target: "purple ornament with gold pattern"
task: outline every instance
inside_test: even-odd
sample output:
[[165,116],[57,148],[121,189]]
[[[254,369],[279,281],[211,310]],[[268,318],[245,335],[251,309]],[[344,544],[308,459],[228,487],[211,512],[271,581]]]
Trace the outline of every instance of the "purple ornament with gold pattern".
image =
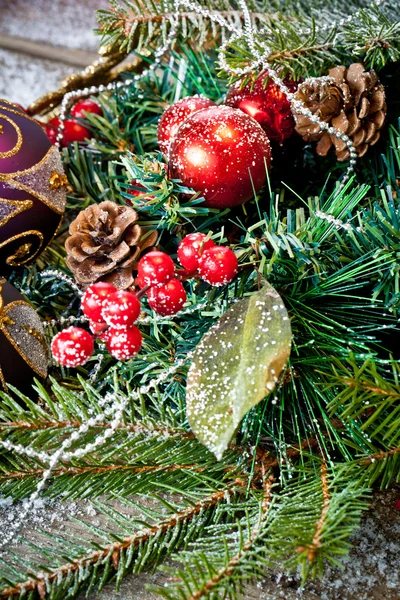
[[0,279],[0,390],[8,392],[10,383],[16,387],[27,396],[32,396],[32,385],[34,377],[45,378],[47,374],[49,354],[42,324],[40,319],[33,307],[28,304],[18,290],[3,279]]
[[10,269],[24,265],[39,256],[52,239],[60,224],[65,207],[67,180],[64,173],[58,149],[52,145],[39,123],[24,113],[18,106],[0,99],[0,275],[6,274]]

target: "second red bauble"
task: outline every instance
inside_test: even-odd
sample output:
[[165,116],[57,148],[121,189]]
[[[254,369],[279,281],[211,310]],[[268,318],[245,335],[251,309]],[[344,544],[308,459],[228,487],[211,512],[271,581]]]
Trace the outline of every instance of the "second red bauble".
[[181,124],[192,114],[202,109],[217,105],[215,103],[207,98],[200,96],[194,96],[192,97],[187,97],[179,100],[167,108],[159,120],[158,129],[158,140],[161,151],[167,155],[171,144]]
[[[240,81],[233,85],[228,92],[225,103],[230,107],[239,109],[255,119],[262,127],[269,139],[277,140],[282,144],[284,140],[291,136],[294,132],[295,124],[289,100],[277,85],[266,75],[262,75],[256,81],[243,86]],[[289,79],[285,79],[284,82],[289,91],[294,92],[299,84]]]
[[169,157],[170,177],[181,180],[185,186],[189,187],[200,193],[205,199],[204,206],[222,208],[237,206],[249,200],[265,183],[268,169],[271,159],[270,143],[265,133],[255,120],[238,110],[225,106],[202,109],[193,114],[181,125],[171,145]]

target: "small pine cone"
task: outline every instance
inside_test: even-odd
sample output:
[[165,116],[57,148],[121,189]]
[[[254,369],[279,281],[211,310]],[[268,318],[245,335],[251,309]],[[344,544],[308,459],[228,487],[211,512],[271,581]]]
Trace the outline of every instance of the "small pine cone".
[[[332,119],[340,114],[344,105],[344,98],[341,90],[326,77],[308,79],[299,85],[295,98],[303,103],[304,107],[308,109],[322,121],[329,123]],[[295,113],[296,131],[302,136],[305,141],[316,141],[320,140],[323,134],[318,124],[313,124],[309,117]]]
[[[326,83],[327,78],[320,78],[321,84],[313,83],[317,89],[323,89],[327,86],[332,92],[335,88],[342,95],[342,105],[339,110],[318,114],[318,98],[314,98],[307,92],[307,88],[301,90],[303,83],[299,88],[302,95],[298,95],[298,99],[305,101],[307,108],[317,113],[320,118],[351,138],[359,157],[364,156],[370,146],[374,145],[378,140],[385,121],[386,111],[385,90],[374,71],[366,71],[361,63],[354,63],[348,69],[342,65],[329,70],[330,84]],[[308,141],[318,141],[316,150],[319,155],[325,156],[333,145],[339,162],[350,159],[350,153],[344,141],[321,130],[306,117],[295,115],[297,123],[296,130]],[[317,78],[314,82],[319,82]]]
[[99,204],[92,205],[80,212],[69,228],[70,237],[66,239],[65,246],[67,254],[66,261],[78,284],[86,287],[99,280],[108,282],[114,285],[119,289],[125,289],[133,285],[134,280],[132,271],[136,266],[142,252],[155,244],[157,237],[157,232],[151,232],[145,237],[138,222],[138,213],[131,207],[119,205],[110,201],[105,201]]

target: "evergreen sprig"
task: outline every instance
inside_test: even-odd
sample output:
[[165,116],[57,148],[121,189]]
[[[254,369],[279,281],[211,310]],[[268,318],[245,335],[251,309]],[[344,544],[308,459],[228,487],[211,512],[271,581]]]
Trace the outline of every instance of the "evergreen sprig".
[[[252,18],[260,33],[254,38],[262,55],[268,50],[267,60],[274,68],[289,72],[295,78],[325,74],[330,67],[341,62],[348,64],[355,61],[362,61],[366,67],[381,70],[387,63],[398,61],[400,48],[399,41],[400,14],[396,4],[379,6],[372,4],[366,6],[358,0],[330,2],[328,11],[321,7],[319,2],[291,2],[273,0],[248,3]],[[158,4],[111,0],[110,9],[98,11],[99,28],[104,44],[113,46],[128,53],[156,47],[164,39],[171,27],[171,21],[176,15],[176,6],[172,0]],[[198,13],[182,8],[177,16],[179,24],[179,39],[188,37],[200,45],[209,38],[217,42],[221,39],[221,26]],[[211,4],[206,0],[200,0],[197,5],[219,15],[238,30],[243,26],[243,15],[234,0],[226,0]],[[227,60],[231,68],[245,67],[253,58],[244,35],[228,49]]]

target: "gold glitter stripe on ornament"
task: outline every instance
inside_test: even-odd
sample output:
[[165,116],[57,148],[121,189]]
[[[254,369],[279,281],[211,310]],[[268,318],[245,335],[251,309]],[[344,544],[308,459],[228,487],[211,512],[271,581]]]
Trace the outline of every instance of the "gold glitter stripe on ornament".
[[4,304],[4,300],[1,293],[2,292],[2,288],[4,284],[5,282],[6,284],[6,279],[4,278],[0,278],[0,315],[3,309]]
[[56,171],[59,175],[63,184],[67,181],[64,175],[60,155],[58,149],[53,145],[43,158],[35,165],[23,171],[17,171],[12,173],[0,174],[0,180],[13,189],[17,189],[28,193],[36,198],[55,212],[63,215],[66,202],[66,192],[62,185],[55,189],[51,189],[51,177]]
[[28,210],[33,206],[33,202],[30,200],[13,200],[5,199],[0,197],[0,215],[1,213],[1,208],[4,204],[10,207],[16,207],[12,211],[2,218],[0,218],[0,227],[5,225],[13,218],[26,210]]
[[[3,111],[3,110],[16,115],[27,119],[28,120],[33,122],[38,125],[42,124],[36,119],[31,116],[26,112],[22,112],[22,111],[17,109],[14,104],[7,101],[2,98],[0,100],[0,117],[2,117],[1,111]],[[4,106],[5,103],[8,106]],[[4,118],[8,118],[6,117],[4,116]]]
[[8,388],[0,365],[0,381],[1,387],[2,387],[4,392],[7,392],[8,390]]
[[0,127],[0,134],[3,134],[4,133],[3,129],[3,127],[1,124]]
[[34,235],[38,237],[40,244],[38,248],[31,255],[30,252],[32,246],[32,242],[27,242],[19,247],[13,255],[11,255],[6,259],[6,263],[11,266],[20,266],[28,262],[34,258],[39,252],[43,244],[44,238],[43,234],[37,230],[30,230],[14,236],[5,241],[0,244],[0,249],[17,240],[22,239],[30,235]]
[[[10,123],[15,130],[17,134],[17,141],[15,146],[11,150],[3,152],[0,151],[0,158],[9,158],[13,156],[18,153],[22,145],[23,140],[22,133],[20,129],[14,121],[5,115],[0,113],[0,118]],[[21,113],[16,113],[19,114],[21,117]],[[15,110],[10,112],[16,112]],[[0,109],[1,111],[1,106]]]
[[33,336],[42,346],[46,354],[47,356],[48,354],[48,349],[46,339],[44,333],[42,333],[36,329],[28,325],[23,325],[22,327],[28,334]]
[[[14,338],[8,330],[6,326],[2,326],[0,321],[0,328],[3,334],[18,353],[24,360],[33,371],[41,377],[44,378],[47,376],[47,369],[45,370],[40,369],[37,365],[33,363],[29,357],[15,340]],[[29,308],[35,315],[40,323],[39,319],[31,306],[26,302],[22,300],[16,300],[6,305],[3,309],[3,314],[8,317],[7,313],[16,307],[21,306]],[[44,336],[43,337],[44,343],[46,344],[45,349],[46,361],[48,355],[48,351]],[[24,324],[20,325],[14,322],[14,325],[16,325],[25,331]],[[34,339],[38,339],[35,336]]]
[[58,155],[60,162],[60,170],[62,170],[61,160],[59,151],[56,147],[52,145],[48,151],[42,159],[31,167],[24,170],[7,173],[0,173],[0,180],[7,183],[9,180],[13,180],[19,177],[29,174],[35,174],[38,169],[42,166],[48,161],[49,161],[49,157],[52,153],[56,153]]

